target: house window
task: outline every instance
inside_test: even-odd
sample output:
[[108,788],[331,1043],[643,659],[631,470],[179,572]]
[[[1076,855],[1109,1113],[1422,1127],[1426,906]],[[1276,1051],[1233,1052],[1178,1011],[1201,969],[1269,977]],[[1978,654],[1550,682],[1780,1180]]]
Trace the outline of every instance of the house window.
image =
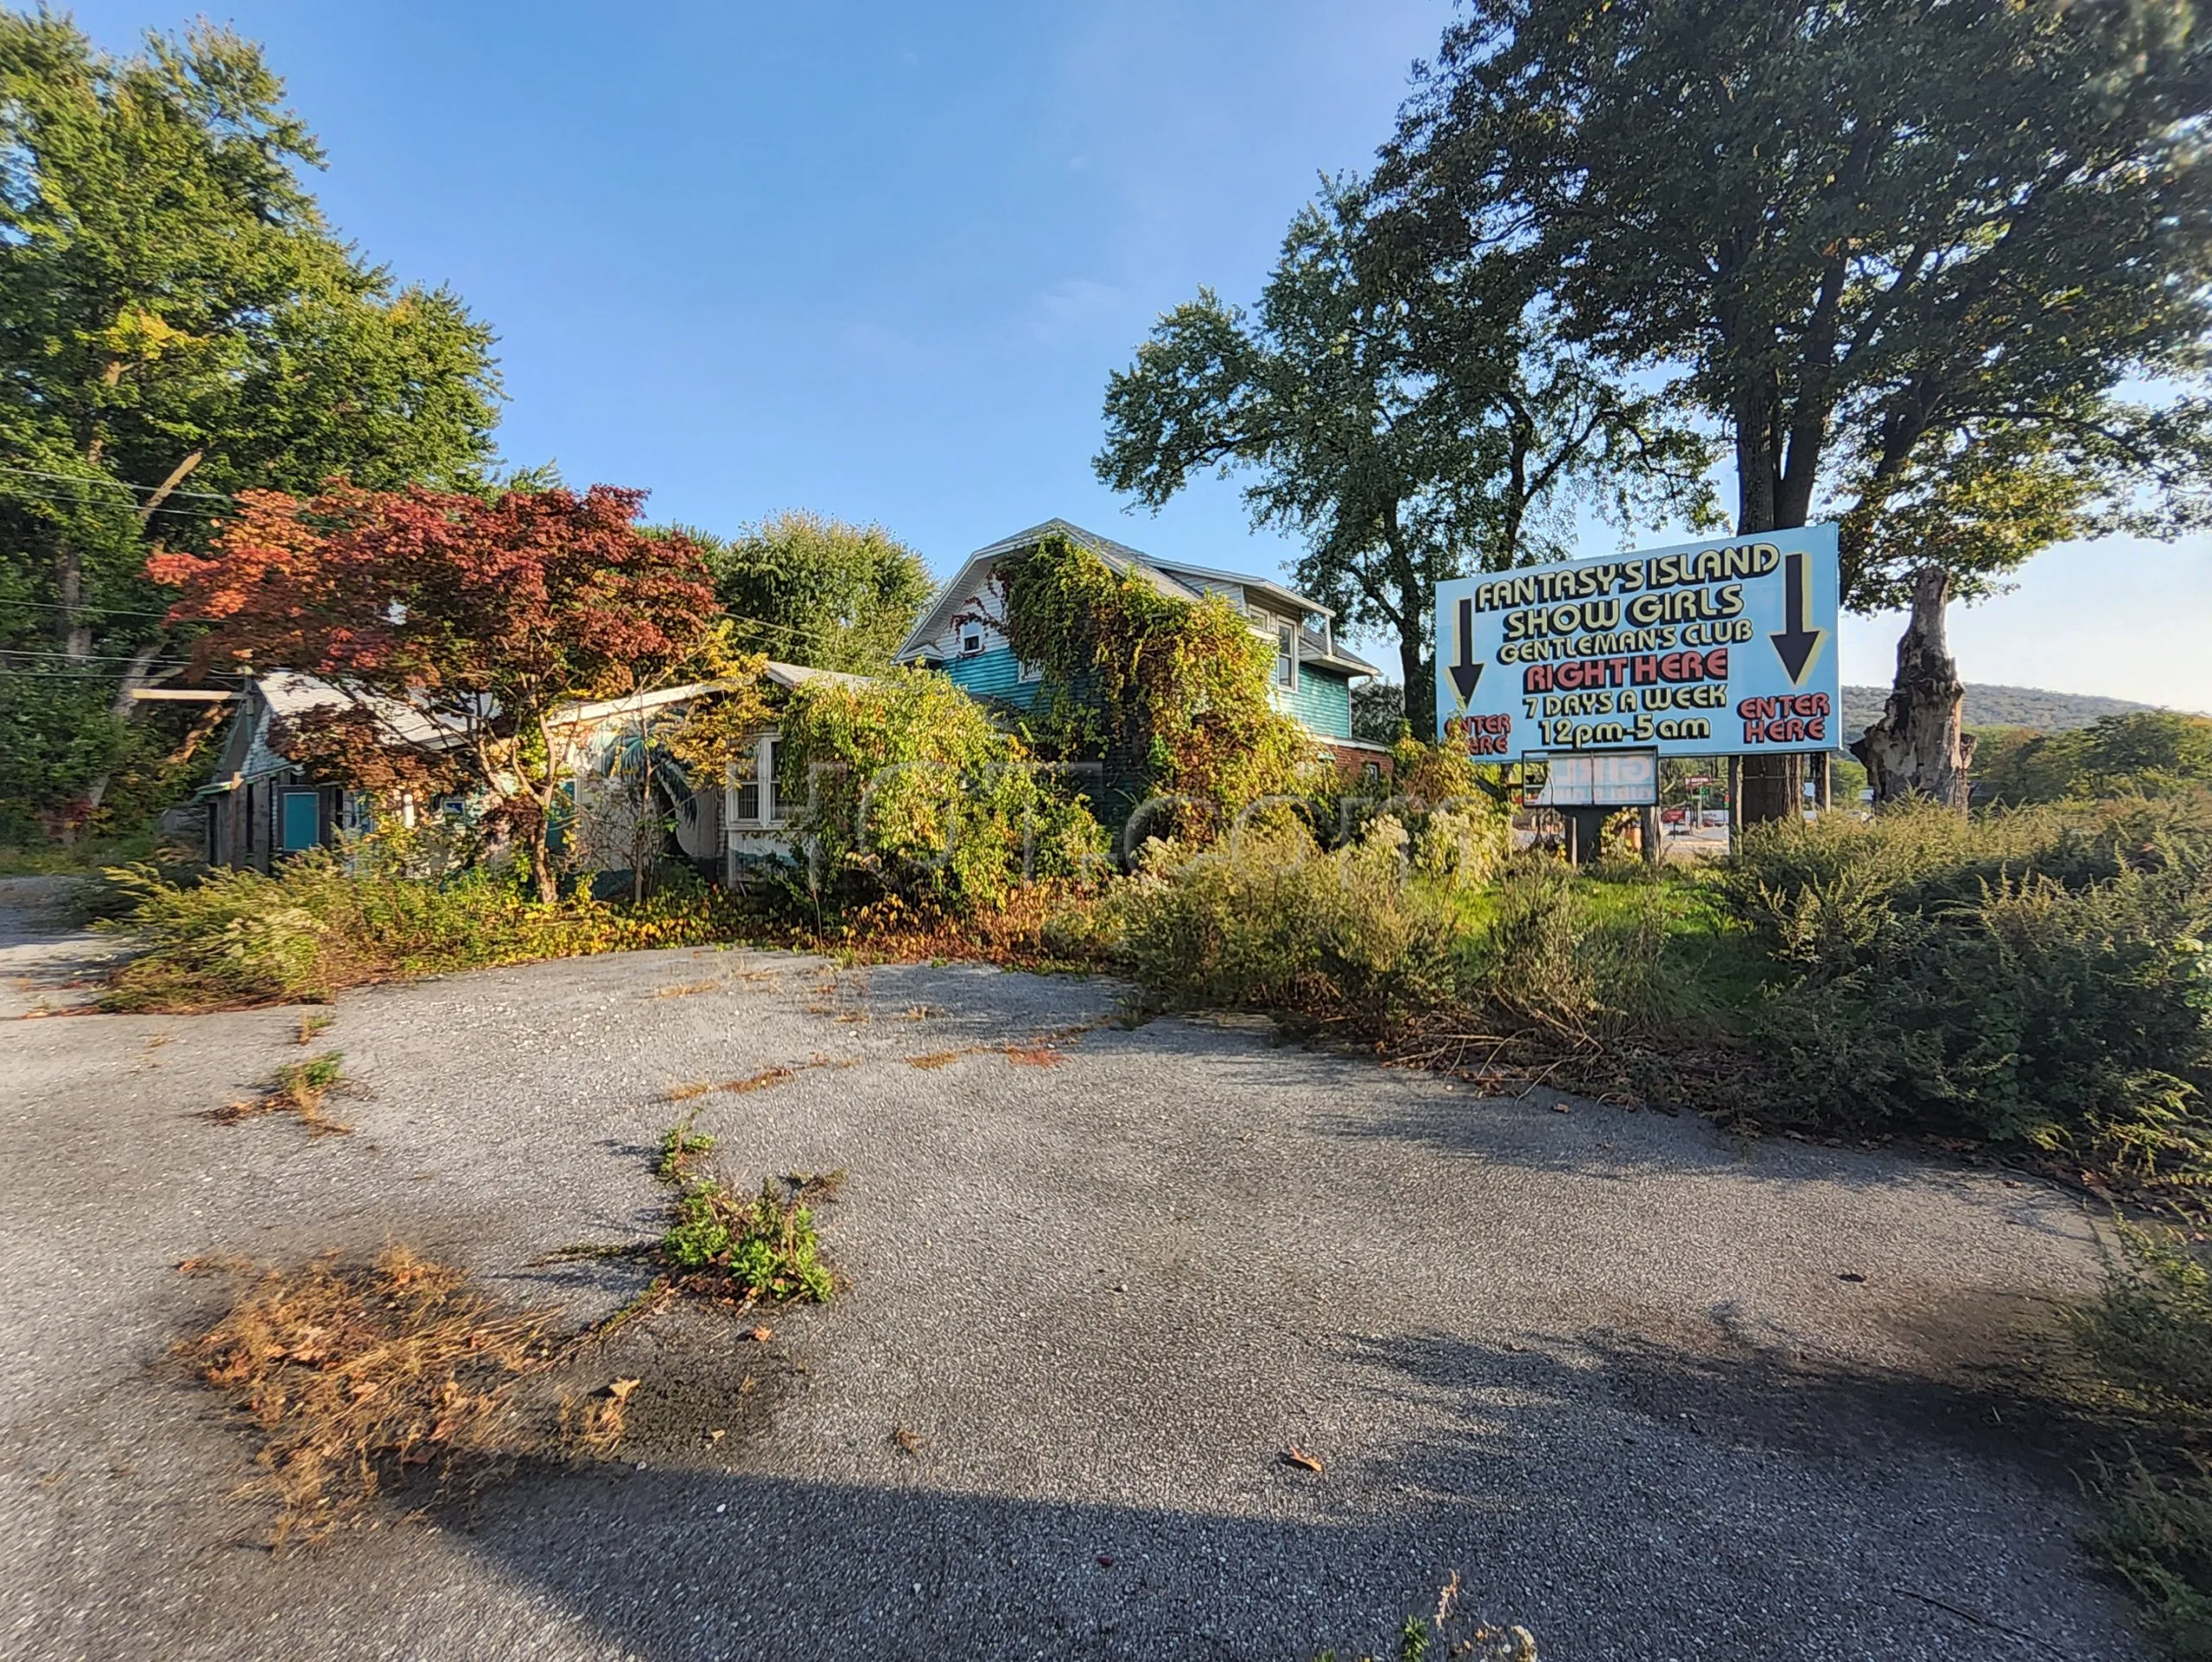
[[983,638],[980,627],[963,628],[961,634],[959,650],[962,656],[979,654],[983,649]]
[[756,828],[774,826],[782,824],[784,805],[779,787],[777,767],[779,740],[769,735],[759,740],[754,748],[753,767],[750,776],[737,784],[732,823]]
[[1291,689],[1296,688],[1296,627],[1287,623],[1279,625],[1277,630],[1277,645],[1278,650],[1274,677],[1277,685]]

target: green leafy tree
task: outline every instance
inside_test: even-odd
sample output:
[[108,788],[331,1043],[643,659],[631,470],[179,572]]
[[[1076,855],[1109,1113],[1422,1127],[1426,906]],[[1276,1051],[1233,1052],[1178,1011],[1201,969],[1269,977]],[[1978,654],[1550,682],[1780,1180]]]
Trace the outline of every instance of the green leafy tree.
[[[2202,519],[2205,413],[2201,401],[2136,402],[2129,390],[2196,376],[2212,313],[2212,172],[2201,134],[2212,99],[2212,40],[2187,6],[1993,0],[1476,0],[1420,82],[1382,175],[1399,235],[1441,248],[1513,247],[1548,271],[1567,335],[1618,363],[1675,369],[1677,393],[1723,423],[1734,451],[1739,532],[1802,525],[1817,511],[1843,523],[1845,603],[1868,610],[1916,598],[1923,628],[1952,592],[1980,590],[2050,541],[2118,525],[2165,535]],[[1958,699],[1948,656],[1909,644],[1899,662],[1932,670],[1925,687],[1901,686],[1899,751],[1919,779],[1929,744],[1958,745]],[[1921,591],[1917,572],[1932,564],[1948,583]]]
[[923,558],[879,526],[857,526],[802,510],[772,516],[730,541],[689,527],[683,532],[705,551],[721,604],[730,613],[738,640],[772,658],[843,672],[872,673],[887,669],[934,590]]
[[1431,617],[1434,584],[1471,570],[1506,569],[1561,556],[1585,503],[1629,520],[1654,508],[1694,514],[1704,494],[1705,447],[1681,427],[1662,422],[1653,404],[1598,377],[1586,360],[1548,335],[1523,262],[1504,256],[1443,258],[1414,239],[1371,238],[1364,188],[1339,180],[1297,216],[1255,315],[1224,304],[1210,290],[1166,315],[1106,394],[1107,443],[1095,462],[1101,480],[1156,509],[1202,472],[1252,474],[1245,498],[1255,524],[1282,527],[1306,541],[1296,581],[1351,621],[1396,640],[1408,716],[1419,732],[1434,729]]
[[2132,796],[2175,795],[2201,790],[2212,781],[2212,719],[2179,712],[2145,710],[2101,717],[2090,727],[2051,735],[2002,729],[1977,757],[1977,775],[1997,801],[2012,805]]
[[[482,482],[499,394],[488,333],[448,290],[397,286],[331,232],[300,180],[321,155],[255,45],[204,24],[180,38],[152,36],[129,58],[102,54],[65,17],[0,10],[0,637],[10,676],[54,677],[75,725],[118,724],[130,712],[130,689],[177,665],[161,592],[143,574],[151,554],[204,548],[231,493],[253,487],[308,494],[337,474],[372,489],[417,481],[471,488]],[[101,775],[78,768],[54,777],[48,793],[92,793]]]

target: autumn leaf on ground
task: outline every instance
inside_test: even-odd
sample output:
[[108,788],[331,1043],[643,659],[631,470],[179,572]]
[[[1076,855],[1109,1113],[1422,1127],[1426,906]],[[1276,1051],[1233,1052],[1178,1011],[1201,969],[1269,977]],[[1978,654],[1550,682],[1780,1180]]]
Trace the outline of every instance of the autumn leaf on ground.
[[1288,1446],[1281,1457],[1283,1462],[1317,1474],[1324,1472],[1324,1463],[1317,1457],[1294,1443]]

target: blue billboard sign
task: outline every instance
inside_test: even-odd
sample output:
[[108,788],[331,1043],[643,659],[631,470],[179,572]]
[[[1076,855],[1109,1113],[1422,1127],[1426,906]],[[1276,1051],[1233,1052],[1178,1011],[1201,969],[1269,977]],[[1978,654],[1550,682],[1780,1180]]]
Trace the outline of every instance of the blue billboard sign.
[[1477,760],[1497,761],[1634,751],[1677,757],[1821,751],[1839,747],[1841,706],[1837,643],[1839,576],[1837,527],[1822,525],[1452,580],[1438,584],[1435,618],[1439,737],[1462,743]]

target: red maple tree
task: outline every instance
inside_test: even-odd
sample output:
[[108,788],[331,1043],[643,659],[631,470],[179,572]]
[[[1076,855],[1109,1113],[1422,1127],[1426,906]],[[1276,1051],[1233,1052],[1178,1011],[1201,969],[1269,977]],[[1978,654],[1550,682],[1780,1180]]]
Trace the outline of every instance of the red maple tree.
[[270,492],[246,492],[206,557],[164,551],[149,562],[150,577],[182,590],[171,617],[213,624],[196,648],[199,667],[300,671],[328,680],[350,703],[296,724],[288,752],[369,789],[467,788],[527,851],[541,899],[558,895],[546,835],[567,767],[550,717],[575,700],[619,697],[665,684],[709,644],[718,613],[700,550],[681,536],[647,535],[636,523],[645,493],[611,487],[510,492],[493,499],[421,489],[380,494],[336,485],[308,501]]

